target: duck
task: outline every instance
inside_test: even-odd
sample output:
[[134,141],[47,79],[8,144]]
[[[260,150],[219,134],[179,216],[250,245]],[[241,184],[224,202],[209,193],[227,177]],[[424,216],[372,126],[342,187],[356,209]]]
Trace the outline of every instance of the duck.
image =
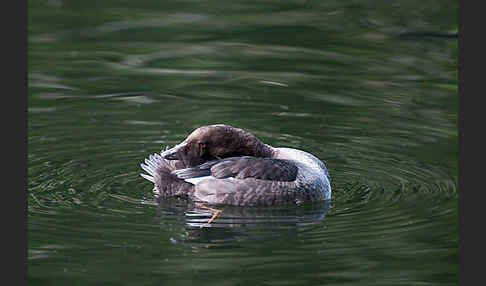
[[212,205],[254,206],[271,206],[287,204],[302,204],[308,202],[331,200],[332,194],[329,174],[326,165],[314,155],[302,150],[285,147],[273,147],[264,143],[251,133],[243,129],[223,124],[213,124],[199,127],[192,131],[185,140],[171,148],[167,147],[159,153],[149,155],[140,166],[146,173],[139,174],[154,184],[153,193],[159,199],[174,197],[185,198],[197,202]]

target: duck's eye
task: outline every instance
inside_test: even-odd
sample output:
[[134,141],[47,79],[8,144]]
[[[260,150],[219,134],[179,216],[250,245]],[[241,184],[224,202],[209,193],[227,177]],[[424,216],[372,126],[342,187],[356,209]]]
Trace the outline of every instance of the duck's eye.
[[206,149],[206,144],[204,143],[199,143],[199,155],[202,156],[205,154],[207,147]]

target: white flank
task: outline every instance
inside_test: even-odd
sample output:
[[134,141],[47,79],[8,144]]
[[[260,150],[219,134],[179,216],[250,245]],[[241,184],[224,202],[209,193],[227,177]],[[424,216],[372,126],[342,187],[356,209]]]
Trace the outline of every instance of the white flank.
[[208,179],[215,178],[211,176],[204,176],[202,177],[198,177],[186,179],[183,180],[187,182],[188,182],[194,185],[195,185],[200,182]]

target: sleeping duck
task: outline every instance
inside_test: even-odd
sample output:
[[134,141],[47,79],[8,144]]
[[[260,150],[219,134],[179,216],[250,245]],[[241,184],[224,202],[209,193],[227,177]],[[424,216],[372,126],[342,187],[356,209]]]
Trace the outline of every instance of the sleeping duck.
[[212,204],[220,204],[244,206],[267,206],[294,203],[298,204],[314,201],[331,199],[331,188],[327,168],[321,161],[311,154],[297,149],[287,148],[275,148],[262,142],[252,134],[244,130],[226,125],[219,124],[199,127],[195,130],[181,143],[158,154],[150,155],[140,167],[148,173],[140,175],[154,184],[154,193],[159,197],[185,197],[197,202]]

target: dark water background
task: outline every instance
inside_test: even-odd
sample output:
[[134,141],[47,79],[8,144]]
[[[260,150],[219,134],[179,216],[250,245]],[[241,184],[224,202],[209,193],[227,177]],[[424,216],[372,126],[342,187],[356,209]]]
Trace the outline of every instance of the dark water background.
[[[458,215],[457,44],[458,2],[446,0],[370,1],[28,1],[28,285],[458,285]],[[149,182],[139,176],[142,159],[166,145],[176,144],[197,126],[224,123],[249,130],[269,145],[299,148],[311,152],[328,165],[334,196],[330,204],[268,208],[226,208],[212,226],[200,228],[210,214],[183,202],[170,200],[154,205]]]

